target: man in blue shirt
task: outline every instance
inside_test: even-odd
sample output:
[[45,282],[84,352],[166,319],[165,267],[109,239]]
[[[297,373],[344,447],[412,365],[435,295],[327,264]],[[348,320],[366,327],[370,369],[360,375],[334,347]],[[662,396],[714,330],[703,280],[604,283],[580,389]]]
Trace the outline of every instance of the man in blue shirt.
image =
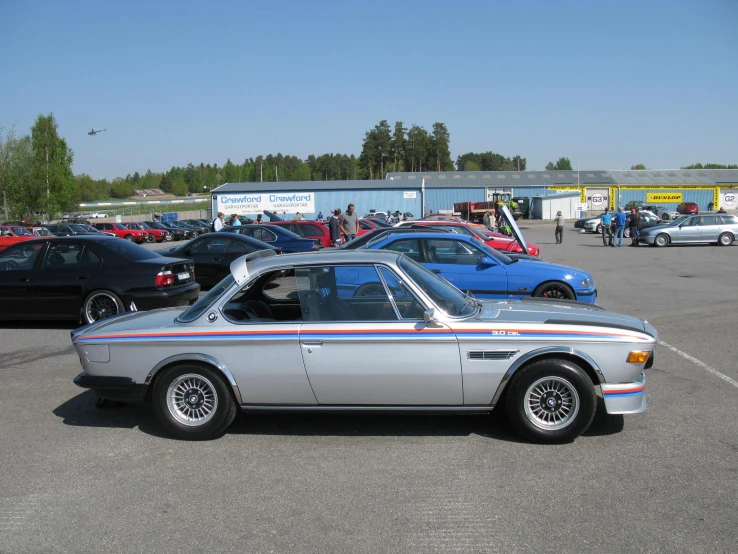
[[611,246],[613,242],[613,236],[611,226],[613,215],[609,212],[609,208],[606,207],[604,213],[600,217],[602,225],[602,238],[604,246]]
[[615,215],[616,228],[612,246],[615,247],[615,241],[619,239],[617,246],[621,248],[624,235],[624,231],[627,217],[623,210],[622,206],[618,208],[618,211]]

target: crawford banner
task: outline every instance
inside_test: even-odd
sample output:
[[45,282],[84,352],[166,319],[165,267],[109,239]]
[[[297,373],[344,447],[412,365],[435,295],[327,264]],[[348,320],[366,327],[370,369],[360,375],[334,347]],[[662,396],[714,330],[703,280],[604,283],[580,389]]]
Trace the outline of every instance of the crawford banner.
[[216,206],[216,211],[226,214],[236,214],[241,215],[258,214],[266,210],[281,214],[285,212],[291,214],[298,212],[311,214],[315,212],[315,192],[277,192],[275,193],[256,193],[222,194],[217,195]]

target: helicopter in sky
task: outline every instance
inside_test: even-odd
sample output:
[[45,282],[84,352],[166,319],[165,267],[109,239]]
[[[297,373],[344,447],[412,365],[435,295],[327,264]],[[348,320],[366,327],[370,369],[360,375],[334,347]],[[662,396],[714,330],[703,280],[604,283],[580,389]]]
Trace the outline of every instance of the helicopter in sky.
[[88,135],[92,136],[98,133],[107,131],[105,130],[107,129],[98,129],[92,128],[88,133]]

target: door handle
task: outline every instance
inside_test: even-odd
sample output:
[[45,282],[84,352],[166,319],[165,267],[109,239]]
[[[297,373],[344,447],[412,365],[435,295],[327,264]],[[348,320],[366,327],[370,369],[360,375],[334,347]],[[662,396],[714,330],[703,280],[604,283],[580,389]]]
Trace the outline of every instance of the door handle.
[[23,278],[19,278],[18,281],[23,282],[29,282],[30,280],[30,278],[26,277],[21,277]]
[[219,261],[224,257],[213,257],[212,259],[215,261]]
[[443,271],[439,269],[433,269],[432,271],[436,274],[439,274]]
[[323,344],[323,340],[314,340],[310,339],[312,340],[304,340],[303,339],[302,344],[306,346],[319,346]]

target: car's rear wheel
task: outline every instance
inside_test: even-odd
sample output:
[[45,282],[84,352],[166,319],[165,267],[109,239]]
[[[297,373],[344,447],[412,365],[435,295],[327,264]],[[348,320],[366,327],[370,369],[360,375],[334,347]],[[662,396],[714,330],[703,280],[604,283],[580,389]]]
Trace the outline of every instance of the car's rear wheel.
[[671,218],[670,217],[668,213],[665,213],[661,215],[661,219],[667,221]]
[[598,234],[602,234],[603,230],[603,226],[602,224],[598,224],[595,232]]
[[590,426],[596,411],[596,397],[593,384],[586,372],[578,365],[568,360],[548,359],[532,363],[516,372],[507,388],[506,406],[509,419],[514,428],[527,438],[533,441],[551,443],[568,442],[579,436]]
[[156,238],[152,235],[151,234],[147,234],[146,238],[147,242],[151,243],[155,242]]
[[131,242],[134,242],[135,240],[134,236],[130,234],[129,235],[125,235],[125,240],[127,240]]
[[657,235],[654,240],[654,244],[659,247],[667,246],[669,244],[670,240],[668,236],[668,235],[662,233],[662,234]]
[[535,289],[532,295],[534,297],[552,298],[557,299],[576,300],[576,296],[572,288],[562,282],[548,282],[540,285]]
[[720,246],[729,246],[733,243],[734,239],[733,235],[730,233],[724,233],[719,236],[718,242]]
[[88,295],[83,304],[82,311],[83,320],[88,324],[126,311],[121,300],[115,293],[107,290],[98,290]]
[[236,405],[225,383],[215,371],[202,366],[191,364],[181,364],[168,369],[156,379],[153,394],[153,406],[155,414],[165,430],[176,437],[188,440],[207,440],[222,435],[234,420],[236,413]]
[[630,238],[631,234],[630,229],[629,227],[625,227],[623,234],[625,238]]

